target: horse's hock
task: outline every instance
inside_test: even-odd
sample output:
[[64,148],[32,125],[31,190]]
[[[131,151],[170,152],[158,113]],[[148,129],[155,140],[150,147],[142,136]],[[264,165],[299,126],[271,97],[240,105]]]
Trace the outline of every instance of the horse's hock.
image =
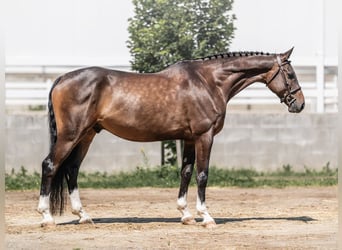
[[[302,170],[304,166],[314,169],[320,169],[329,162],[331,167],[337,167],[337,122],[337,113],[315,114],[304,113],[299,115],[286,113],[271,114],[235,113],[231,114],[228,112],[223,130],[215,138],[210,163],[214,166],[225,168],[245,168],[252,167],[258,170],[272,170],[280,168],[284,165],[289,164],[296,170]],[[41,172],[41,161],[48,152],[49,147],[47,119],[46,115],[32,113],[23,115],[7,115],[7,122],[6,173],[13,169],[18,170],[23,166],[31,172],[35,171]],[[150,165],[154,166],[160,164],[160,142],[148,143],[138,143],[121,139],[103,131],[94,140],[82,166],[81,170],[86,172],[99,171],[115,172],[133,170],[138,166]]]

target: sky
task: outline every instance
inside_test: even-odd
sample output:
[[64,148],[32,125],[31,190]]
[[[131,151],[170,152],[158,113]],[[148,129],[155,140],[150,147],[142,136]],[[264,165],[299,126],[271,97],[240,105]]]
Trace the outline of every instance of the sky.
[[[6,65],[129,65],[130,57],[129,50],[126,45],[129,35],[127,30],[129,18],[133,16],[133,5],[131,1],[95,0],[12,0],[6,2],[5,21],[5,39]],[[233,12],[237,17],[235,24],[237,29],[230,50],[247,50],[271,52],[283,52],[295,46],[293,57],[300,64],[315,64],[317,57],[324,55],[328,64],[337,64],[337,32],[338,0],[289,0],[285,1],[277,0],[235,0],[233,7]]]
[[8,11],[6,17],[7,18],[5,31],[6,41],[6,64],[71,64],[96,64],[105,65],[128,64],[130,56],[126,44],[128,37],[127,27],[128,25],[128,18],[133,15],[133,6],[130,1],[122,1],[102,0],[98,1],[90,0],[60,0],[56,1],[42,0],[12,0],[7,2]]

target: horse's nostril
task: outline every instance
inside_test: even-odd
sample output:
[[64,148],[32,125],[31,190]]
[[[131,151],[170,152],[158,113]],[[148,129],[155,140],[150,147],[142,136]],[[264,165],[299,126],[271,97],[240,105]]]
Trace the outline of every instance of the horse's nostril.
[[301,110],[303,110],[305,106],[305,105],[304,101],[303,104],[301,106]]

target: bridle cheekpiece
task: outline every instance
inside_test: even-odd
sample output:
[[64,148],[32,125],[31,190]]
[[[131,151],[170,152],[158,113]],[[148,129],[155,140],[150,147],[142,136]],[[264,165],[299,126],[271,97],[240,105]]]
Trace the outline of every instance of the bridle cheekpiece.
[[294,101],[295,103],[296,99],[293,95],[300,90],[301,90],[301,87],[299,85],[297,88],[293,89],[291,89],[291,87],[289,83],[283,68],[284,65],[290,64],[290,61],[288,60],[282,61],[279,55],[277,55],[276,60],[278,67],[274,74],[272,76],[266,83],[266,85],[269,85],[279,73],[280,73],[284,81],[286,90],[285,91],[283,97],[280,98],[280,102],[283,103],[283,102],[287,104],[289,107]]

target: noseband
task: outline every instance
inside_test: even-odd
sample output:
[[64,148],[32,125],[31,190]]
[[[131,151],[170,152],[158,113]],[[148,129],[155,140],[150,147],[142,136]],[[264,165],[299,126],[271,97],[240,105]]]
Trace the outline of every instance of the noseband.
[[286,90],[285,91],[283,97],[279,98],[281,103],[285,102],[289,107],[294,101],[295,103],[296,99],[293,95],[300,90],[301,90],[301,87],[299,85],[297,88],[293,89],[291,89],[291,87],[289,83],[288,82],[287,78],[283,69],[283,66],[287,64],[290,64],[290,61],[286,60],[283,63],[281,60],[279,55],[278,54],[277,59],[278,68],[275,72],[269,81],[266,82],[266,85],[269,85],[279,73],[280,73],[284,81]]

